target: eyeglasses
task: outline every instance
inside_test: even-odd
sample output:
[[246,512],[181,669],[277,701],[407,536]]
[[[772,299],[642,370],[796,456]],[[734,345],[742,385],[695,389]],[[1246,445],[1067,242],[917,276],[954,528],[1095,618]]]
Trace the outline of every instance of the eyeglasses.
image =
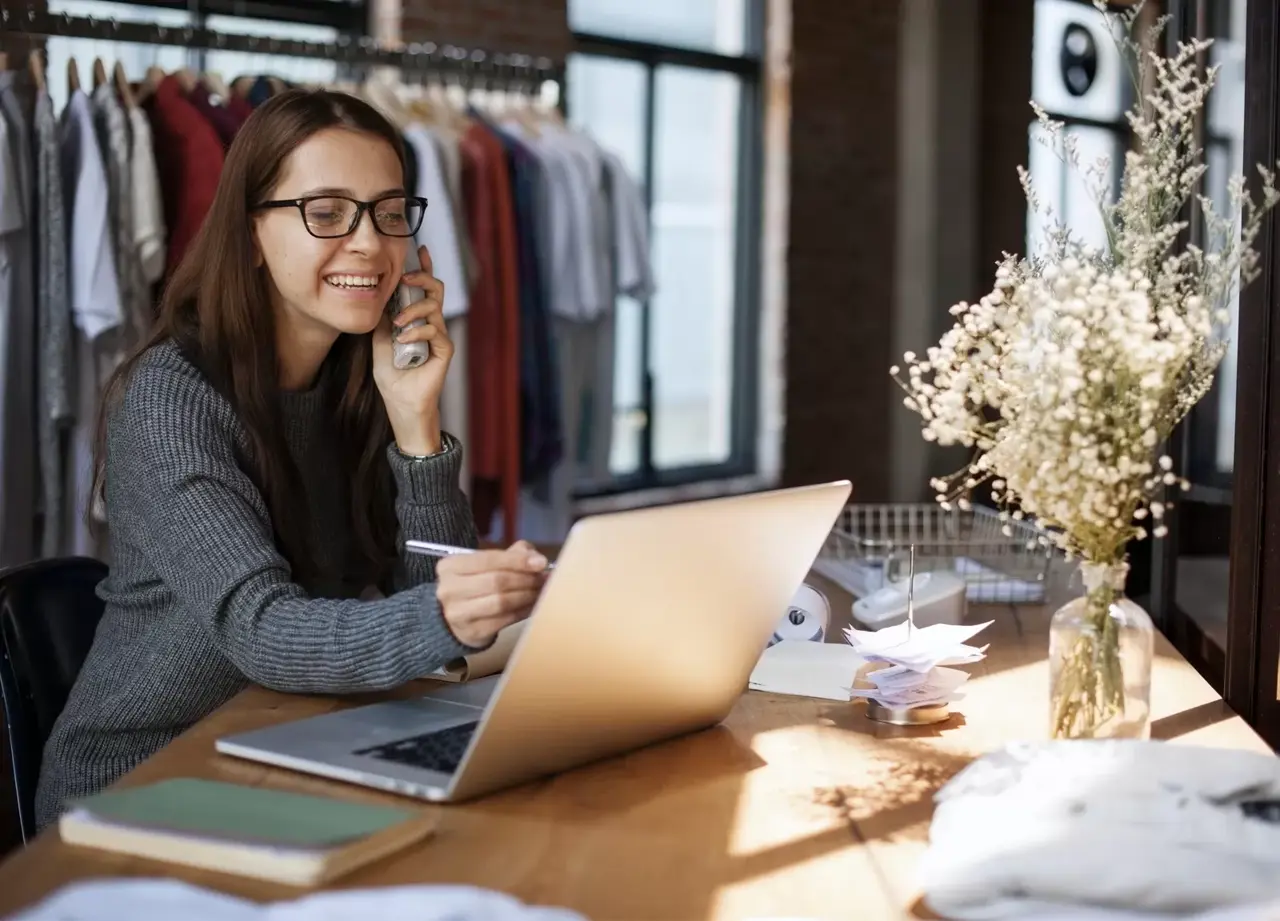
[[427,206],[426,198],[396,195],[365,202],[341,196],[322,196],[264,202],[257,206],[261,209],[291,207],[298,208],[309,234],[319,238],[334,238],[346,236],[355,231],[364,212],[370,212],[376,232],[393,237],[410,237],[417,233],[422,223]]

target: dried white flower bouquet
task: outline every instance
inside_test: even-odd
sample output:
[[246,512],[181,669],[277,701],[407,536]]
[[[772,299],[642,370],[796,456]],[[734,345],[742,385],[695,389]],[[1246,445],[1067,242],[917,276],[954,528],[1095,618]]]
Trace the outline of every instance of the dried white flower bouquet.
[[[1071,136],[1032,103],[1054,151],[1083,177],[1101,212],[1108,245],[1102,252],[1085,247],[1038,201],[1025,168],[1019,171],[1030,206],[1050,223],[1047,254],[1034,259],[1006,255],[996,272],[995,287],[976,304],[960,303],[950,309],[956,323],[922,359],[907,352],[905,380],[897,366],[890,371],[908,393],[904,404],[922,417],[924,439],[974,449],[970,464],[949,478],[932,481],[943,507],[967,507],[970,490],[988,480],[1003,517],[1035,519],[1062,550],[1083,560],[1090,628],[1080,632],[1065,666],[1055,675],[1053,735],[1089,736],[1124,707],[1124,684],[1110,609],[1123,584],[1128,542],[1164,534],[1162,496],[1168,486],[1187,487],[1157,450],[1210,386],[1225,349],[1226,308],[1234,285],[1246,285],[1257,274],[1254,241],[1264,215],[1277,201],[1274,171],[1260,166],[1261,202],[1255,203],[1238,175],[1229,184],[1232,213],[1219,217],[1208,199],[1196,193],[1206,166],[1193,129],[1218,74],[1215,67],[1198,76],[1206,40],[1181,44],[1171,58],[1153,52],[1166,21],[1157,22],[1144,45],[1133,37],[1140,8],[1112,15],[1096,0],[1101,15],[1118,16],[1123,30],[1118,42],[1138,89],[1138,101],[1128,114],[1134,142],[1124,161],[1119,199],[1109,203],[1106,162],[1082,166]],[[1184,207],[1195,196],[1203,212],[1205,248],[1186,243]]]

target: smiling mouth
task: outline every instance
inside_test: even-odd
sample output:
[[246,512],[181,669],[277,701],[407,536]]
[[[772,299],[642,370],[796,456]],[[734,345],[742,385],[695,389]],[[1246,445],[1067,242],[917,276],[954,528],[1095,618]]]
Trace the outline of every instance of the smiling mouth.
[[372,290],[377,288],[383,275],[332,274],[324,277],[324,281],[329,285],[336,288],[347,290]]

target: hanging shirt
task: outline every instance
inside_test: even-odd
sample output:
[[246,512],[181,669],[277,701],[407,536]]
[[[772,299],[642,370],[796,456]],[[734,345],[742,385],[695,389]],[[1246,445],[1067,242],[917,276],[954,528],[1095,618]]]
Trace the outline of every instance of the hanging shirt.
[[198,83],[186,97],[201,115],[205,118],[214,129],[223,143],[224,148],[228,148],[233,140],[238,130],[240,122],[236,115],[219,102],[215,102],[208,89],[204,84]]
[[37,187],[36,200],[37,222],[37,444],[41,476],[41,556],[59,556],[64,545],[64,493],[62,432],[72,416],[73,348],[68,261],[67,217],[64,200],[58,124],[48,92],[39,93],[34,107]]
[[34,183],[30,131],[12,73],[0,73],[0,569],[26,562],[36,556],[36,515],[40,481],[35,437],[36,315],[33,269]]
[[237,131],[247,120],[253,111],[253,107],[247,100],[233,93],[224,100],[224,104],[229,112],[235,117],[237,124]]
[[65,533],[68,541],[63,553],[82,556],[102,556],[88,524],[92,478],[94,437],[103,379],[119,358],[119,348],[111,335],[124,321],[109,209],[109,185],[103,150],[99,146],[89,97],[80,89],[72,93],[62,119],[62,157],[64,188],[68,196],[70,227],[69,269],[75,362],[74,420],[66,467]]
[[565,258],[574,279],[575,300],[570,303],[562,303],[555,313],[573,319],[591,319],[612,308],[607,251],[609,236],[606,206],[603,195],[603,165],[598,147],[586,137],[562,127],[548,126],[541,134],[538,149],[546,156],[556,158],[560,164],[561,192],[567,199],[570,229],[569,252]]
[[164,207],[150,124],[146,114],[141,108],[131,108],[128,112],[129,126],[132,137],[130,155],[130,181],[132,236],[146,284],[152,285],[163,276],[166,256],[166,232],[163,213]]
[[91,106],[87,95],[81,90],[74,90],[62,116],[61,133],[62,178],[66,199],[64,204],[69,220],[71,309],[75,325],[91,341],[123,321],[118,278],[113,249],[109,210],[109,187],[102,153],[98,145]]
[[416,238],[416,242],[427,247],[431,256],[434,274],[444,285],[443,313],[447,319],[467,313],[470,298],[457,235],[457,226],[452,213],[452,201],[447,189],[445,173],[433,140],[429,132],[422,125],[411,125],[404,132],[405,140],[413,146],[418,169],[416,194],[429,202],[425,216]]
[[501,130],[495,132],[507,152],[516,218],[518,271],[521,422],[521,483],[542,485],[563,455],[564,440],[561,425],[561,409],[556,357],[539,261],[537,207],[537,190],[544,181],[538,160],[520,141]]
[[539,193],[539,218],[542,260],[548,267],[547,298],[552,315],[573,320],[588,320],[612,309],[608,248],[609,232],[606,203],[603,194],[603,163],[595,143],[561,127],[547,126],[535,135],[514,120],[503,127],[520,138],[543,165],[544,176]]
[[468,210],[467,225],[481,270],[472,295],[468,321],[472,505],[479,533],[489,535],[496,511],[501,507],[505,542],[513,538],[517,526],[519,491],[519,308],[516,230],[510,178],[503,146],[488,128],[475,121],[461,138],[463,196]]
[[644,300],[651,298],[655,292],[649,237],[649,220],[643,193],[638,184],[629,174],[619,157],[609,151],[602,151],[608,197],[612,244],[612,290],[617,294]]
[[466,211],[462,197],[460,136],[454,129],[441,125],[429,125],[428,130],[435,143],[444,174],[446,189],[450,197],[451,209],[468,291],[473,287],[478,276],[478,264],[471,249],[470,237],[466,222]]
[[211,125],[184,96],[177,79],[171,75],[165,77],[145,103],[151,122],[164,205],[165,223],[169,231],[166,272],[172,273],[196,236],[213,201],[224,162],[222,143]]
[[123,319],[117,338],[117,345],[121,353],[140,343],[147,333],[151,311],[149,286],[144,276],[138,248],[134,240],[132,177],[132,160],[126,115],[113,87],[107,83],[95,88],[92,99],[94,120],[99,145],[105,161],[108,192],[108,210]]

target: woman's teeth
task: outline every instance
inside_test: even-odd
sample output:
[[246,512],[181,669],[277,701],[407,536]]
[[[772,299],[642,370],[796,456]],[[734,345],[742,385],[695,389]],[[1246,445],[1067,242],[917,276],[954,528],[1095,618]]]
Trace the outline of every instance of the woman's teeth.
[[376,288],[380,280],[380,276],[364,276],[343,274],[326,276],[325,281],[334,287],[363,289]]

